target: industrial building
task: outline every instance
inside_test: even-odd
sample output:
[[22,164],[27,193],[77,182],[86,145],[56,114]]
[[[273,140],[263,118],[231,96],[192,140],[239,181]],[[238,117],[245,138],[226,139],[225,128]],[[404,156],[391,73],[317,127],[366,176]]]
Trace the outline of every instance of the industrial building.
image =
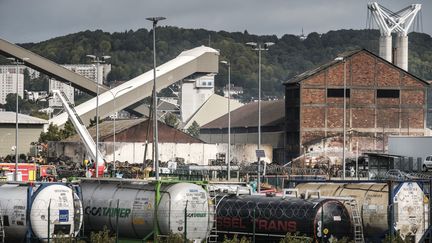
[[[309,146],[315,143],[323,143],[326,149],[326,138],[338,136],[340,142],[338,146],[342,145],[344,119],[342,114],[346,114],[345,132],[348,152],[359,148],[360,152],[377,150],[386,151],[387,136],[391,134],[424,136],[426,132],[427,102],[427,91],[429,84],[423,80],[378,56],[364,49],[343,54],[338,58],[315,69],[307,71],[284,83],[286,91],[285,95],[286,137],[285,149],[287,160],[294,158],[307,151]],[[344,96],[346,100],[346,107],[344,110]]]
[[[279,100],[275,101],[261,101],[261,144],[272,146],[273,161],[282,162],[283,158],[284,132],[284,100]],[[254,145],[258,144],[258,102],[253,102],[231,111],[231,144],[250,144]],[[200,138],[208,143],[228,143],[228,113],[202,126],[200,130]]]
[[[203,141],[166,124],[159,121],[159,159],[164,162],[177,159],[183,160],[186,163],[192,163],[202,165],[208,165],[210,161],[215,160],[218,154],[227,153],[227,143],[211,144]],[[115,146],[116,160],[124,162],[125,161],[132,163],[142,163],[144,160],[144,155],[146,144],[148,145],[146,158],[151,159],[152,152],[153,132],[151,121],[147,137],[148,123],[148,119],[144,118],[139,119],[119,120],[116,121],[116,141]],[[85,148],[78,135],[74,135],[64,140],[49,142],[48,147],[48,157],[53,158],[67,158],[75,162],[80,162],[88,156]],[[100,142],[99,149],[106,161],[113,161],[114,139],[114,125],[113,121],[105,121],[99,124],[99,134]],[[255,154],[256,144],[246,144],[243,143],[231,146],[232,156],[236,161],[243,162],[250,162],[255,160]],[[272,160],[272,147],[268,145],[261,146],[266,152],[267,159]],[[95,141],[96,134],[95,125],[88,130]]]
[[[19,125],[18,136],[19,136],[18,143],[18,153],[27,155],[30,151],[32,147],[31,143],[37,142],[40,136],[41,132],[43,132],[44,125],[48,124],[48,121],[42,119],[21,114],[18,114],[18,121]],[[11,149],[15,147],[16,118],[16,112],[0,112],[0,156],[2,157],[16,153]]]

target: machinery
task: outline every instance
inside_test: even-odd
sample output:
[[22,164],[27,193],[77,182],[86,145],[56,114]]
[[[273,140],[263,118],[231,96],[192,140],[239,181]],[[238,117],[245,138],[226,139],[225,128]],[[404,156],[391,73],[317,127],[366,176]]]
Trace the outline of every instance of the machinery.
[[[397,184],[389,193],[389,185],[386,183],[302,183],[295,186],[299,193],[305,193],[309,190],[319,190],[321,196],[340,197],[350,197],[355,199],[360,207],[360,214],[362,218],[364,232],[367,239],[372,242],[381,242],[382,238],[389,232],[389,220],[393,221],[394,229],[399,230],[402,237],[404,238],[408,237],[412,238],[414,242],[418,242],[428,227],[429,217],[429,212],[428,199],[417,182],[404,182]],[[392,211],[394,217],[390,219],[388,213]]]
[[211,215],[210,199],[206,190],[201,186],[196,184],[180,182],[176,183],[170,182],[109,179],[83,179],[81,183],[86,231],[100,231],[106,226],[112,232],[117,232],[119,236],[126,238],[141,239],[148,239],[154,235],[181,234],[188,239],[202,241],[208,237],[213,223]]
[[352,238],[352,225],[349,213],[345,206],[340,201],[329,199],[305,199],[294,197],[283,196],[269,197],[258,195],[229,195],[221,198],[218,203],[217,208],[217,232],[221,235],[245,235],[248,237],[256,236],[256,242],[277,242],[288,233],[294,234],[298,233],[299,235],[313,238],[317,242],[327,242],[332,238],[336,238],[340,239],[344,237]]
[[83,221],[81,201],[73,189],[65,185],[49,183],[33,184],[6,183],[0,185],[0,215],[2,215],[3,228],[5,237],[5,242],[21,242],[25,240],[32,242],[42,241],[43,242],[48,241],[48,237],[52,238],[60,234],[68,236],[76,236],[80,229]]

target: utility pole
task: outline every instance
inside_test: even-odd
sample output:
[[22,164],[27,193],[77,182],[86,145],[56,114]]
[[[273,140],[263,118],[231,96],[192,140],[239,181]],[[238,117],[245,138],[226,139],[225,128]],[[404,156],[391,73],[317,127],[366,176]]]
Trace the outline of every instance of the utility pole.
[[154,147],[153,145],[154,154],[155,174],[156,180],[159,180],[159,162],[158,141],[158,131],[157,104],[156,82],[156,32],[155,34],[157,24],[158,22],[167,19],[164,17],[150,17],[145,19],[148,20],[152,22],[153,24],[153,57],[154,65],[153,72],[154,76],[153,83],[153,125]]

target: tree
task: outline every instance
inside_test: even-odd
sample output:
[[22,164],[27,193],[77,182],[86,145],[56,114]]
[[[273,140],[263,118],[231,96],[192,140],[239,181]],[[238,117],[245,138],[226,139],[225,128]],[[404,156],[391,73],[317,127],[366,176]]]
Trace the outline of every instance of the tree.
[[65,123],[64,128],[65,129],[61,129],[62,137],[62,139],[68,138],[69,137],[75,134],[76,134],[76,132],[75,128],[70,120],[70,119]]
[[[9,93],[6,97],[6,105],[5,103],[4,107],[6,111],[11,111],[15,112],[16,110],[16,94],[14,93]],[[22,107],[23,101],[22,97],[20,96],[18,96],[18,106],[21,107]]]
[[194,137],[199,138],[200,131],[200,127],[198,123],[195,120],[188,129],[187,127],[187,131],[186,132],[190,135]]
[[172,114],[173,113],[168,113],[167,115],[166,113],[164,120],[167,125],[172,126],[170,127],[178,128],[179,122],[179,120],[176,115]]
[[46,143],[49,141],[60,141],[63,137],[62,131],[58,128],[58,126],[51,123],[48,128],[47,132],[42,132],[39,138],[39,142],[42,143]]
[[[96,120],[97,122],[96,117],[96,116],[92,119],[90,119],[90,123],[88,127],[91,127],[96,125]],[[100,118],[98,120],[99,125],[100,123],[101,125],[101,121],[102,122]]]

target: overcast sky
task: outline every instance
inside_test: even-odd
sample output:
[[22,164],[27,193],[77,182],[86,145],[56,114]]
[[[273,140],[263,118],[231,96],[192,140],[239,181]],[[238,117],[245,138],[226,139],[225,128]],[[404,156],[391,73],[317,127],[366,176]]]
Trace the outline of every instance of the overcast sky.
[[[164,16],[168,18],[160,24],[188,28],[203,28],[211,30],[240,31],[248,30],[250,34],[275,34],[279,36],[286,34],[300,34],[303,27],[305,34],[312,32],[324,33],[330,30],[347,29],[364,29],[366,26],[367,10],[366,6],[369,1],[363,0],[156,0],[152,1],[148,0],[0,0],[0,38],[16,43],[44,41],[51,38],[81,31],[101,29],[110,32],[115,32],[145,28],[149,29],[152,25],[144,18],[152,16]],[[393,11],[397,11],[413,3],[422,3],[423,32],[432,35],[432,0],[378,0],[379,3]]]

